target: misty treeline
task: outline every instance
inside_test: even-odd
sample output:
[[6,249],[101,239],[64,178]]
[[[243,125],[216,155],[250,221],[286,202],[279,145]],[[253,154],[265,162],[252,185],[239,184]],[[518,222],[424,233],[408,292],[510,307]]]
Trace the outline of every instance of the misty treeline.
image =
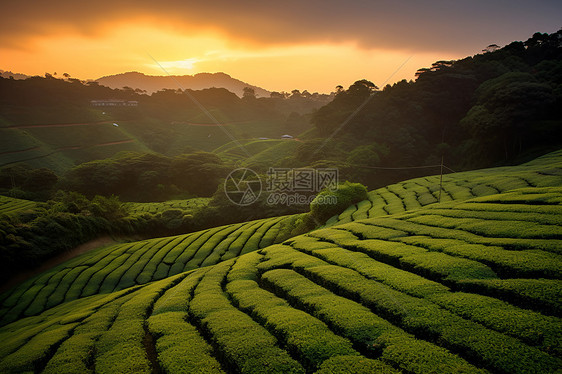
[[[213,122],[206,113],[202,113],[201,106],[207,108],[221,122],[278,118],[285,118],[292,113],[305,114],[331,101],[333,95],[310,94],[306,91],[293,90],[291,94],[274,92],[268,97],[256,97],[251,88],[242,98],[224,88],[214,87],[200,90],[182,89],[165,89],[149,94],[144,91],[127,87],[120,89],[114,89],[101,85],[95,81],[84,81],[74,78],[58,78],[46,73],[45,77],[35,76],[22,80],[0,77],[0,107],[4,121],[13,125],[65,123],[79,123],[99,120],[99,113],[91,108],[91,100],[104,100],[108,99],[134,101],[138,101],[138,106],[130,107],[115,107],[107,108],[117,119],[128,120],[154,118],[167,123],[184,118],[200,118],[202,122]],[[216,114],[212,109],[218,109],[220,114]]]

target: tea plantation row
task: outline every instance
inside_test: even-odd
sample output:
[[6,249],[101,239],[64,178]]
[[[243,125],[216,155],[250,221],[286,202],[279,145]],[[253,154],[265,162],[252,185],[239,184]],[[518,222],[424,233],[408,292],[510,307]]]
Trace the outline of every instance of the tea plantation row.
[[0,214],[11,214],[16,213],[27,210],[32,210],[36,205],[36,203],[32,201],[8,197],[4,196],[0,196]]
[[538,158],[523,165],[485,169],[480,170],[447,174],[443,176],[442,191],[440,191],[440,175],[413,179],[371,191],[368,199],[351,206],[338,216],[334,216],[326,222],[326,227],[368,218],[394,214],[422,207],[431,204],[437,203],[440,197],[441,202],[465,200],[476,197],[500,193],[519,188],[532,187],[562,186],[562,151],[557,151]]
[[447,175],[441,204],[431,204],[429,196],[438,197],[434,177],[411,180],[372,192],[370,200],[357,204],[322,229],[291,238],[291,229],[300,216],[280,217],[215,228],[190,234],[116,245],[86,253],[1,295],[0,372],[110,373],[191,372],[218,373],[488,373],[555,373],[562,368],[562,166],[560,151],[518,167],[492,169]]
[[62,304],[0,328],[0,372],[107,373],[194,372],[217,373],[396,373],[555,373],[562,367],[562,272],[561,239],[562,188],[529,188],[461,202],[439,204],[399,215],[367,219],[320,230],[223,261],[143,285],[134,286],[108,294],[96,294]]
[[75,258],[31,279],[1,295],[0,324],[11,322],[22,316],[34,315],[59,304],[83,297],[103,293],[108,293],[137,285],[164,278],[203,266],[208,266],[279,242],[289,237],[295,220],[300,216],[296,215],[271,218],[218,227],[189,234],[120,244],[97,249]]

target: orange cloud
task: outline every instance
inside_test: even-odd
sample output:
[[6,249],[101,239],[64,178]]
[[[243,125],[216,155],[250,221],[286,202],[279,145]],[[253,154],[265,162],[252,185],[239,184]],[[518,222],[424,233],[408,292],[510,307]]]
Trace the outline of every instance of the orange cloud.
[[[406,1],[398,2],[322,0],[270,2],[249,0],[235,2],[218,0],[204,2],[188,0],[161,0],[157,2],[142,0],[80,2],[55,0],[47,3],[42,1],[10,2],[4,4],[0,16],[0,43],[1,69],[33,74],[64,71],[81,78],[92,78],[133,70],[162,75],[160,67],[152,61],[151,55],[173,74],[187,74],[223,71],[235,77],[271,90],[290,90],[295,88],[329,92],[336,84],[349,85],[356,79],[367,78],[380,85],[410,56],[415,55],[389,82],[402,78],[412,79],[417,68],[427,66],[436,60],[459,58],[475,53],[490,43],[503,44],[518,38],[525,39],[537,30],[537,24],[554,25],[550,31],[557,30],[561,5],[548,1],[539,1],[527,6],[515,0],[506,8],[481,0],[466,3],[434,1],[422,2]],[[531,6],[534,18],[528,17]]]
[[133,23],[143,20],[161,29],[178,33],[219,32],[226,36],[227,42],[242,45],[298,44],[355,42],[362,48],[369,49],[373,48],[465,52],[466,48],[480,48],[492,42],[499,43],[510,41],[517,37],[525,38],[537,31],[556,31],[559,26],[559,16],[562,12],[562,5],[556,1],[537,0],[531,3],[520,0],[513,0],[508,3],[477,0],[466,2],[454,2],[441,0],[386,2],[374,0],[345,1],[341,0],[288,0],[275,2],[250,0],[233,1],[227,0],[198,1],[190,0],[129,0],[117,1],[99,0],[87,2],[64,0],[44,1],[7,1],[2,7],[0,18],[0,42],[16,44],[18,39],[26,35],[45,35],[62,28],[85,36],[95,36],[119,22]]

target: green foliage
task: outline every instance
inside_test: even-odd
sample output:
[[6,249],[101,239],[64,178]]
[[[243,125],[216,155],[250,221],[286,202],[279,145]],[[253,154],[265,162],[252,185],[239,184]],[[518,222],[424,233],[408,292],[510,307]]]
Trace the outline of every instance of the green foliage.
[[[475,93],[477,97],[477,104],[470,109],[466,116],[459,123],[468,130],[473,137],[481,139],[483,143],[490,143],[495,146],[502,141],[511,150],[518,142],[520,147],[523,139],[531,137],[535,129],[533,125],[543,119],[548,108],[556,101],[551,87],[546,83],[541,83],[529,73],[510,72],[493,79],[484,82]],[[506,147],[505,152],[509,152]]]
[[[90,200],[79,194],[74,192],[67,193],[60,191],[55,195],[55,199],[39,205],[32,204],[23,204],[21,210],[13,208],[6,211],[15,213],[4,219],[0,236],[1,277],[5,279],[24,268],[37,265],[42,261],[65,250],[70,249],[103,233],[129,233],[129,228],[124,218],[128,214],[117,196],[106,197],[97,196]],[[31,213],[23,209],[29,206],[35,208]]]
[[[425,341],[416,339],[377,315],[364,306],[348,299],[334,294],[297,273],[287,269],[278,269],[266,272],[263,276],[264,282],[291,301],[325,322],[334,330],[347,337],[367,352],[381,352],[381,358],[394,366],[409,372],[420,373],[443,370],[454,367],[456,372],[474,372],[476,369],[460,358]],[[324,362],[321,369],[332,367],[334,361],[339,362],[338,358],[333,358]],[[344,360],[359,361],[359,357],[354,358],[350,357]],[[374,364],[368,360],[366,364]],[[340,369],[336,365],[333,370]]]
[[[542,147],[560,146],[560,53],[558,43],[562,30],[545,36],[539,44],[532,37],[525,43],[513,43],[497,50],[453,61],[437,61],[429,68],[419,69],[416,81],[401,81],[375,92],[365,81],[358,81],[346,90],[340,90],[334,100],[314,113],[311,120],[317,134],[333,137],[330,149],[345,148],[344,157],[350,162],[363,159],[376,161],[376,155],[366,151],[375,141],[389,150],[384,159],[384,165],[390,167],[437,164],[444,155],[446,164],[454,169],[490,166],[500,161],[509,162],[528,151],[533,153]],[[371,170],[360,179],[352,178],[373,188],[421,175],[416,170],[396,171]]]
[[[441,203],[423,207],[424,196],[439,196],[434,177],[415,179],[367,193],[367,199],[339,211],[328,227],[282,241],[305,223],[303,215],[271,218],[220,227],[182,235],[114,245],[86,253],[39,275],[1,296],[0,367],[2,372],[198,372],[282,373],[399,372],[415,373],[448,372],[552,373],[562,367],[561,326],[560,224],[561,196],[558,152],[520,167],[491,169],[445,176]],[[38,209],[49,210],[54,228],[65,223],[58,215],[94,217],[93,202],[77,194],[59,194],[57,201],[36,205],[25,214],[32,217]],[[156,213],[172,221],[184,211],[171,203]],[[115,201],[98,202],[100,206],[115,207]],[[20,214],[4,216],[6,220],[19,220]]]
[[352,356],[336,356],[325,361],[316,373],[321,374],[357,374],[380,373],[399,373],[395,369],[379,361],[367,359],[362,357]]
[[[535,348],[528,347],[517,340],[481,327],[477,324],[468,322],[425,301],[402,294],[382,285],[364,278],[351,271],[343,271],[339,266],[327,266],[305,269],[311,276],[319,278],[326,285],[359,300],[401,326],[408,331],[435,337],[451,348],[462,347],[463,351],[478,356],[486,365],[500,370],[514,372],[553,371],[559,364],[558,360],[551,357]],[[510,357],[518,357],[523,366],[517,365]]]
[[533,306],[533,308],[560,316],[562,313],[562,291],[560,285],[561,281],[557,279],[487,279],[483,280],[466,280],[461,282],[462,288],[468,291],[475,290],[494,297],[498,297],[513,303],[525,306]]
[[68,336],[77,324],[71,324],[53,328],[36,335],[26,344],[15,352],[5,357],[0,364],[0,370],[3,372],[34,372],[36,367],[40,367],[44,361],[48,358],[48,352]]
[[[165,199],[174,194],[193,194],[199,196],[210,196],[214,193],[225,170],[225,166],[218,156],[205,152],[199,152],[173,157],[168,157],[156,154],[128,153],[121,153],[110,159],[87,162],[77,166],[68,172],[65,176],[64,184],[66,188],[90,196],[95,194],[106,195],[116,194],[127,200],[140,201],[153,201],[157,199]],[[199,183],[203,179],[207,183]]]
[[6,215],[7,214],[13,214],[18,213],[21,211],[32,211],[37,205],[33,201],[19,199],[5,196],[0,196],[0,214]]
[[333,215],[342,211],[350,205],[361,201],[367,199],[367,191],[366,187],[358,183],[352,183],[347,181],[344,183],[338,184],[336,191],[327,190],[320,192],[310,204],[310,212],[313,217],[320,222],[324,222]]
[[[58,180],[58,176],[51,170],[46,168],[41,168],[35,169],[26,164],[14,164],[16,165],[7,166],[0,168],[0,192],[7,193],[14,197],[19,197],[24,199],[39,200],[44,200],[48,198],[52,192]],[[17,196],[13,196],[16,191],[20,191]]]
[[272,333],[287,345],[288,349],[300,358],[308,368],[315,369],[326,359],[340,355],[354,355],[358,354],[352,349],[350,342],[332,333],[325,324],[305,313],[290,307],[285,301],[259,288],[256,282],[252,280],[233,279],[227,286],[227,292],[241,310],[246,311],[265,324]]
[[[293,225],[288,224],[296,218],[289,216],[253,221],[249,223],[235,224],[177,236],[153,239],[127,244],[118,244],[92,251],[66,263],[63,267],[51,269],[46,276],[37,277],[17,287],[15,292],[3,302],[2,307],[11,310],[0,318],[4,322],[13,320],[21,314],[34,315],[63,302],[100,293],[107,293],[175,275],[195,268],[209,266],[244,253],[249,253],[274,243],[277,243],[292,235]],[[81,204],[90,202],[84,198],[83,200],[75,199]],[[67,203],[57,202],[59,208],[69,202],[63,199]]]
[[157,339],[156,346],[160,365],[167,373],[192,372],[217,373],[223,373],[219,363],[212,355],[212,349],[198,333],[195,327],[186,322],[187,317],[187,313],[183,312],[169,312],[151,316],[148,320],[149,328],[152,333]]
[[378,89],[372,82],[363,79],[355,82],[347,90],[343,90],[338,93],[330,105],[326,105],[315,112],[311,121],[317,128],[322,130],[326,134],[334,130],[350,116],[374,91]]
[[272,373],[304,373],[304,369],[283,350],[278,347],[276,339],[263,327],[254,321],[248,316],[231,305],[222,290],[220,284],[230,265],[229,261],[220,264],[209,271],[195,290],[191,306],[194,315],[206,332],[213,336],[213,343],[217,345],[223,353],[228,364],[241,372],[251,372],[259,368]]

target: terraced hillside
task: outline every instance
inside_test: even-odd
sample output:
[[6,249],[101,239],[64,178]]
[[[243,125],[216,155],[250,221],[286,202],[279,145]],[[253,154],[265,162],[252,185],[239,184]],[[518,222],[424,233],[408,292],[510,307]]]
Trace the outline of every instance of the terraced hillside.
[[[280,160],[294,153],[299,144],[298,140],[294,139],[264,139],[258,140],[253,139],[237,142],[230,142],[212,151],[220,156],[223,160],[236,163],[246,167],[262,167],[274,165]],[[241,144],[244,148],[240,148]]]
[[100,293],[104,294],[161,279],[193,269],[208,266],[282,241],[289,238],[299,215],[270,218],[218,227],[188,234],[121,244],[94,250],[60,265],[28,281],[0,296],[0,325],[15,320],[21,316],[35,315],[47,309],[65,302]]
[[562,185],[562,151],[557,151],[538,158],[525,164],[518,166],[501,167],[449,174],[443,176],[443,190],[440,191],[440,176],[438,175],[408,180],[369,192],[369,199],[351,206],[338,216],[334,216],[327,222],[326,227],[367,218],[395,214],[418,208],[439,202],[456,201],[499,193],[518,188],[533,187],[558,186]]
[[79,163],[96,159],[107,158],[121,151],[149,152],[150,151],[144,144],[134,137],[121,126],[114,126],[112,120],[101,120],[97,122],[85,123],[14,125],[2,123],[0,127],[0,154],[2,161],[0,166],[23,162],[36,167],[46,167],[58,172],[64,172]]
[[0,214],[13,214],[18,213],[24,211],[31,210],[38,204],[32,201],[14,198],[9,197],[0,195]]
[[[96,294],[56,306],[36,316],[21,319],[0,329],[0,372],[131,372],[278,373],[367,373],[380,372],[433,373],[554,373],[562,369],[562,187],[526,188],[461,202],[450,202],[387,217],[372,218],[320,230],[246,254],[140,286],[134,286],[108,294]],[[64,277],[64,271],[51,273],[53,277]],[[91,285],[106,285],[101,280]],[[28,296],[23,294],[17,306]]]
[[422,203],[422,181],[412,180],[370,193],[385,199],[359,211],[332,220],[331,226],[289,239],[298,216],[281,217],[225,226],[186,235],[121,244],[84,254],[1,295],[0,372],[113,373],[142,372],[267,373],[397,373],[553,373],[562,370],[562,178],[561,151],[519,167],[493,169],[448,175],[441,203]]

